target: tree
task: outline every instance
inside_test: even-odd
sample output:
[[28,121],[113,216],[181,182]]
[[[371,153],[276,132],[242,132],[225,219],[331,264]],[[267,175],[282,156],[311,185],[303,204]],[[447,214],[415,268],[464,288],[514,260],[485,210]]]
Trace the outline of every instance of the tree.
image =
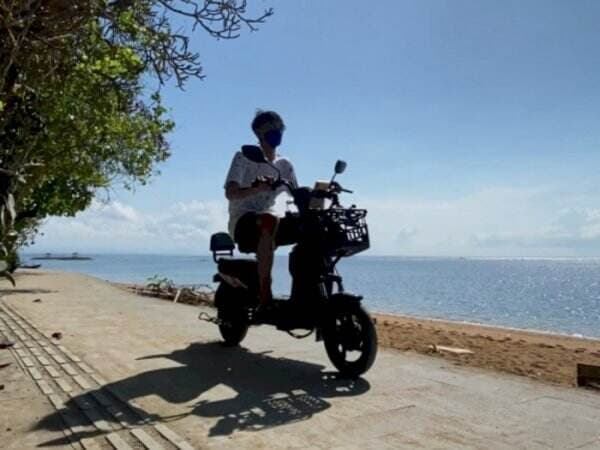
[[[146,182],[156,171],[156,166],[170,156],[166,137],[174,125],[168,118],[160,96],[160,87],[172,79],[182,89],[190,78],[203,78],[203,73],[198,54],[189,48],[189,36],[173,31],[172,20],[175,16],[184,17],[214,38],[235,39],[244,27],[253,30],[274,12],[270,9],[254,17],[248,16],[246,0],[24,0],[19,2],[0,0],[0,220],[0,259],[16,254],[16,248],[34,235],[40,221],[51,215],[73,215],[88,206],[98,190],[119,183],[127,187]],[[149,76],[158,80],[158,88],[148,92],[143,83]]]

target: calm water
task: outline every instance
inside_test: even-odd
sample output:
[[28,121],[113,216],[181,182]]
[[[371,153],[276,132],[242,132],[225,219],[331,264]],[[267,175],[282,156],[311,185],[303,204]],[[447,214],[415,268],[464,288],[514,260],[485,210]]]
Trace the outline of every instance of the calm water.
[[[416,258],[359,256],[340,262],[338,267],[344,278],[346,289],[364,295],[369,310],[465,321],[600,337],[600,259],[560,259],[520,260]],[[215,270],[211,256],[92,255],[94,259],[90,261],[38,261],[46,268],[87,273],[107,280],[142,283],[155,274],[167,277],[179,284],[195,284],[210,283]],[[274,274],[274,291],[281,293],[289,291],[290,278],[287,272],[287,258],[279,255],[276,259]]]

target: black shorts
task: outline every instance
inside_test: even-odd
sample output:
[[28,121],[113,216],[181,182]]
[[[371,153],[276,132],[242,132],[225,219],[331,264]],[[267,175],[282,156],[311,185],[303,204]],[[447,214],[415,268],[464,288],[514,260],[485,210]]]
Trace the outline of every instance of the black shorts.
[[[238,245],[239,251],[245,253],[255,253],[257,248],[260,232],[258,224],[258,213],[246,213],[239,218],[235,227],[234,240]],[[298,222],[296,217],[292,216],[280,217],[275,238],[275,242],[276,246],[291,245],[297,242],[298,230]]]

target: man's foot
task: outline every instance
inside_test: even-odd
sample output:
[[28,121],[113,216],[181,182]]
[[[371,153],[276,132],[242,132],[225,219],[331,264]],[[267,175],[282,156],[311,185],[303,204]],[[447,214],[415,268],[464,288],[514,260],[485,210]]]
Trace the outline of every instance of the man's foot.
[[273,320],[275,310],[274,310],[272,302],[267,303],[260,303],[256,308],[253,315],[253,321],[257,323],[268,323]]

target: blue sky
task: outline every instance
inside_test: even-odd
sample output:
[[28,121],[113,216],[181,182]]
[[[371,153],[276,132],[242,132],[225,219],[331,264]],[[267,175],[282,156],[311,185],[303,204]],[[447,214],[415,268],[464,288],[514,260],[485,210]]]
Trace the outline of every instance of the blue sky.
[[257,107],[279,110],[288,126],[281,152],[293,160],[301,184],[329,177],[335,159],[347,159],[349,168],[341,180],[357,193],[347,201],[369,208],[374,254],[477,256],[600,256],[600,180],[597,173],[600,162],[600,3],[596,1],[408,1],[390,0],[368,3],[351,0],[326,2],[263,0],[248,2],[258,10],[272,6],[276,13],[255,33],[246,32],[235,41],[215,41],[199,31],[192,36],[192,46],[200,53],[207,78],[189,83],[184,93],[170,86],[164,89],[165,100],[178,127],[170,137],[173,155],[150,186],[140,187],[133,193],[112,191],[109,204],[97,204],[74,219],[49,219],[34,250],[169,253],[206,253],[208,235],[224,227],[227,217],[221,185],[233,153],[241,144],[254,142],[249,124]]

